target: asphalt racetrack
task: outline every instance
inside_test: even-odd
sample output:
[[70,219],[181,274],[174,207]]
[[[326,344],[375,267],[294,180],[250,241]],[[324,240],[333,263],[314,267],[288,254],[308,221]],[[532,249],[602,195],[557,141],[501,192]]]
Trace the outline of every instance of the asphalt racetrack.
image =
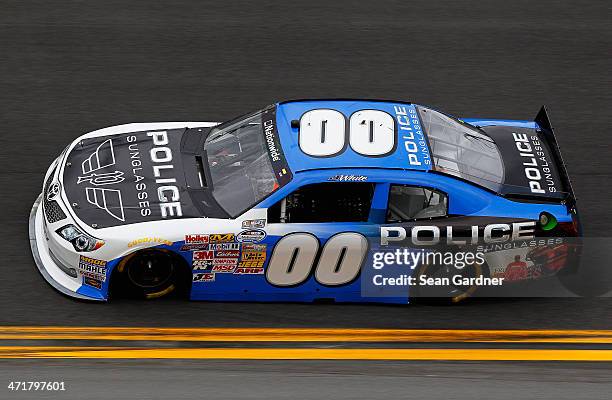
[[[374,305],[198,303],[175,300],[140,302],[122,300],[101,305],[70,300],[54,291],[37,272],[28,243],[28,214],[41,189],[45,169],[70,141],[89,130],[130,122],[169,121],[222,121],[277,101],[292,98],[385,98],[428,104],[460,117],[532,119],[542,104],[547,104],[575,191],[586,236],[607,237],[612,223],[612,141],[610,133],[612,102],[612,4],[607,1],[375,1],[311,1],[298,3],[238,1],[176,1],[164,3],[141,1],[107,1],[63,2],[0,0],[0,121],[2,125],[0,152],[0,252],[0,326],[114,326],[471,329],[612,329],[611,298],[564,298],[477,299],[455,307]],[[528,365],[522,368],[470,364],[460,372],[450,367],[405,364],[410,371],[436,369],[430,374],[449,378],[424,382],[440,387],[456,379],[456,392],[449,385],[439,396],[459,398],[476,391],[479,379],[496,369],[508,392],[529,397],[598,397],[611,387],[598,367],[566,363],[555,370],[575,383],[560,390],[550,369],[540,375],[547,384],[537,393],[522,383],[543,367]],[[292,376],[334,369],[313,361],[286,370],[278,361],[262,367],[258,380],[246,380],[243,395],[259,393],[258,382],[268,381],[269,398],[289,396]],[[357,368],[340,363],[337,367],[342,373],[321,384],[321,391],[334,394],[333,380],[346,375],[360,384],[376,381],[383,366]],[[238,380],[251,374],[248,367],[234,368],[229,361],[217,368],[208,367],[192,378],[232,384],[223,371]],[[1,375],[16,372],[62,370],[69,361],[40,365],[31,361],[4,366]],[[418,374],[411,378],[422,398],[431,393]],[[409,392],[409,386],[393,386],[395,391],[380,389],[381,398]],[[92,377],[104,370],[104,363],[78,372]],[[136,382],[147,378],[145,365],[133,369]],[[406,373],[400,363],[392,368],[397,377]],[[318,395],[313,390],[299,392],[304,398]],[[289,379],[274,387],[278,376]],[[220,383],[214,393],[223,398]],[[363,388],[362,395],[375,395]]]

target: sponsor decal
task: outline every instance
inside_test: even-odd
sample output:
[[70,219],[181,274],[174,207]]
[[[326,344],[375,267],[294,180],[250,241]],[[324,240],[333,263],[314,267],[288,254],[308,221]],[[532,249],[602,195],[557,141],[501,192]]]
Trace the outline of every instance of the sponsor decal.
[[93,287],[97,289],[101,289],[102,287],[102,281],[85,276],[83,278],[83,284],[86,285]]
[[328,181],[333,181],[344,182],[342,181],[351,182],[360,182],[367,181],[368,177],[363,175],[335,175],[328,178]]
[[253,267],[243,266],[242,263],[234,270],[233,274],[240,275],[260,275],[264,273],[263,263],[261,263],[262,266],[257,267]]
[[198,251],[194,251],[193,254],[193,261],[200,260],[211,260],[215,258],[214,255],[214,251],[212,250],[202,250]]
[[246,220],[242,222],[242,228],[245,229],[253,229],[264,228],[266,224],[266,220],[264,219],[257,219],[253,220]]
[[264,264],[264,260],[254,260],[252,261],[241,261],[238,265],[239,268],[263,268]]
[[431,161],[426,139],[423,132],[417,112],[414,105],[397,105],[393,107],[398,129],[398,134],[403,147],[407,153],[409,164],[413,166],[431,165]]
[[238,264],[238,259],[236,258],[216,258],[212,260],[213,262],[213,266],[220,265],[234,265],[234,266]]
[[203,250],[208,248],[209,238],[209,234],[186,234],[184,239],[185,244],[181,246],[180,251],[186,251]]
[[78,271],[85,277],[98,280],[104,282],[106,279],[106,266],[107,262],[103,260],[100,260],[84,256],[80,256],[79,260]]
[[476,244],[483,241],[486,243],[501,243],[511,241],[516,241],[533,239],[535,234],[535,221],[526,221],[528,222],[502,223],[491,224],[485,225],[482,230],[478,225],[461,227],[453,226],[415,226],[411,228],[399,227],[381,227],[380,244],[384,246],[392,242],[400,242],[409,240],[415,245],[436,245],[441,243],[441,233],[445,233],[445,239],[447,245],[457,245]]
[[185,244],[208,244],[209,242],[209,235],[195,234],[187,234],[189,235],[185,235]]
[[232,273],[236,270],[236,265],[215,265],[211,268],[211,272],[218,273]]
[[527,177],[529,188],[532,193],[541,194],[557,192],[555,181],[547,153],[537,135],[530,135],[523,133],[512,132],[513,139],[520,156],[526,179]]
[[239,250],[240,248],[240,244],[238,243],[212,243],[214,244],[209,244],[206,249],[213,250]]
[[[149,152],[150,161],[152,162],[153,175],[157,186],[157,195],[161,216],[163,218],[182,216],[182,206],[180,200],[180,193],[174,173],[173,157],[172,152],[169,146],[169,141],[167,131],[157,131],[155,132],[147,132],[146,135],[151,138],[153,145]],[[137,145],[137,139],[135,135],[127,137],[127,142]],[[148,215],[152,214],[149,207],[140,211],[142,215],[146,214],[148,209]]]
[[186,251],[203,250],[208,249],[208,245],[204,244],[190,244],[188,245],[183,245],[180,247],[180,251]]
[[242,254],[242,258],[240,258],[244,261],[254,261],[256,260],[265,261],[266,257],[266,252],[243,252]]
[[258,252],[263,251],[265,252],[267,248],[266,244],[243,243],[241,246],[242,247],[242,251],[256,251]]
[[144,244],[163,244],[168,246],[172,246],[173,242],[172,241],[161,238],[155,237],[145,237],[147,238],[142,238],[130,241],[128,244],[128,248],[135,247]]
[[236,250],[219,250],[215,251],[215,257],[220,258],[238,258],[240,254],[240,251]]
[[218,243],[233,242],[236,236],[232,233],[224,233],[222,234],[210,234],[209,237],[209,243]]
[[287,163],[281,146],[276,124],[276,108],[271,108],[266,110],[262,114],[262,124],[264,132],[264,136],[269,158],[277,180],[279,188],[291,181],[292,175]]
[[210,270],[213,266],[213,260],[196,260],[192,261],[192,267],[193,271],[208,270]]
[[[123,222],[135,223],[161,219],[177,218],[199,214],[188,198],[184,194],[184,178],[182,162],[177,162],[175,157],[179,150],[181,137],[185,129],[134,132],[105,138],[92,138],[84,139],[70,152],[64,177],[64,183],[70,203],[75,203],[82,206],[74,209],[79,217],[88,223],[94,223],[100,228],[117,225]],[[92,207],[82,207],[91,203]]]
[[239,242],[258,242],[262,240],[266,237],[266,232],[262,230],[254,229],[250,229],[252,230],[246,230],[241,232],[236,236],[236,240]]
[[215,280],[215,274],[213,273],[196,273],[198,274],[193,274],[193,282],[211,282]]

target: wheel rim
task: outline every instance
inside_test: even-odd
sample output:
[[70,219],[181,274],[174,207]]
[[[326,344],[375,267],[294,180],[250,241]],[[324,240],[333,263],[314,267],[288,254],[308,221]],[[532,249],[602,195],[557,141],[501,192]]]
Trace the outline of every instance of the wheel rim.
[[174,271],[174,265],[170,256],[160,253],[154,253],[144,254],[137,257],[130,262],[127,268],[127,274],[130,282],[136,286],[146,290],[157,289],[165,286],[171,282]]
[[[435,287],[428,287],[420,288],[419,293],[419,297],[434,298],[445,298],[449,299],[453,302],[458,302],[470,296],[477,288],[477,286],[467,286],[451,284],[447,286]],[[437,278],[448,277],[455,275],[461,275],[464,277],[475,277],[482,274],[482,269],[480,265],[475,264],[475,265],[467,267],[459,272],[459,271],[451,267],[432,265],[423,265],[419,273],[423,274],[427,271],[429,277]]]

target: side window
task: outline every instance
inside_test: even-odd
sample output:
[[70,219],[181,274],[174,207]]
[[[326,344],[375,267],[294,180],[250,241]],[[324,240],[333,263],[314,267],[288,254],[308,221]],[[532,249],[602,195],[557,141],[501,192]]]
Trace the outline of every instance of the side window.
[[272,207],[268,211],[268,223],[313,223],[336,222],[367,222],[371,206],[374,189],[374,183],[322,183],[303,186]]
[[402,185],[391,185],[390,189],[386,220],[388,222],[397,222],[446,216],[447,215],[448,205],[447,195],[441,192],[427,188]]

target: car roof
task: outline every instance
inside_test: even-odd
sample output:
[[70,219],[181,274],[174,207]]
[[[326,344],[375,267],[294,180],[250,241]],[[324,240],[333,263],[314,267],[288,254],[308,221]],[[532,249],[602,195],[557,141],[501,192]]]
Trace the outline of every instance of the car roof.
[[[295,100],[277,103],[276,118],[277,126],[282,148],[290,168],[294,172],[319,169],[348,168],[377,168],[427,171],[431,169],[431,158],[426,137],[423,132],[420,123],[414,104],[398,101],[337,99],[339,100]],[[343,114],[346,120],[345,126],[348,135],[350,117],[357,112],[363,110],[378,110],[390,115],[394,121],[396,139],[394,149],[384,156],[366,156],[354,151],[348,143],[339,154],[327,157],[314,157],[307,154],[301,149],[298,141],[301,127],[292,126],[292,121],[300,121],[303,115],[311,110],[335,110]],[[413,150],[410,156],[408,149]],[[400,125],[398,118],[402,121]],[[406,118],[411,116],[415,118]]]

